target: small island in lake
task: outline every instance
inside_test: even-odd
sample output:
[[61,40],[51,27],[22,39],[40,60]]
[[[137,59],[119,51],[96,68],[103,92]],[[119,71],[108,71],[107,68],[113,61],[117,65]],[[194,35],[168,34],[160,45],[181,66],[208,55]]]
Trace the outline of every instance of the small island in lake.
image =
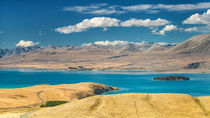
[[154,80],[167,81],[179,81],[182,80],[180,81],[185,80],[190,80],[190,78],[189,77],[179,76],[161,76],[163,77],[157,77],[152,79]]

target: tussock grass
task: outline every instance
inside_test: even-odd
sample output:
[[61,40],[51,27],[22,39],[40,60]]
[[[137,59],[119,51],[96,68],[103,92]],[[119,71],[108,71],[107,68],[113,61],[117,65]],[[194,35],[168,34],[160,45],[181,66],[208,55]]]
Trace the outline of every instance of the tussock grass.
[[210,115],[210,112],[207,112],[206,108],[205,107],[198,98],[193,98],[194,100],[200,107],[206,116]]
[[99,99],[96,99],[94,103],[90,108],[90,112],[96,111],[101,104],[102,103],[102,99],[101,98],[97,98]]

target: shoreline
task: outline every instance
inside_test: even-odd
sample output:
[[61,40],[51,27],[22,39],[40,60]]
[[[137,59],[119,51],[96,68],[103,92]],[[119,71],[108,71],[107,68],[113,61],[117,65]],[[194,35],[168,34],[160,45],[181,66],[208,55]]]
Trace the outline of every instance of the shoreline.
[[[141,94],[173,94],[177,95],[175,94],[184,95],[188,95],[194,97],[210,97],[210,95],[197,96],[189,95],[191,94],[181,93],[172,93],[170,92],[166,93],[168,92],[164,93],[156,93],[140,92],[141,93],[136,92],[120,93],[113,94],[112,92],[120,91],[122,89],[119,87],[113,87],[111,85],[110,87],[114,88],[113,90],[105,92],[103,92],[99,94],[96,95],[111,95],[126,94],[132,93]],[[77,84],[93,83],[96,84],[104,85],[106,84],[101,83],[89,82],[78,82],[80,83],[66,84],[40,84],[28,86],[17,88],[0,88],[0,92],[2,90],[11,90],[22,89],[35,88],[41,86],[63,86]],[[107,86],[108,86],[110,85],[106,85]],[[39,91],[42,92],[44,91]],[[1,107],[0,109],[1,111]]]
[[[0,92],[2,90],[10,90],[25,89],[37,88],[42,87],[40,88],[47,86],[51,87],[62,86],[74,85],[85,84],[83,85],[88,84],[104,85],[103,86],[114,88],[112,90],[100,92],[99,94],[94,94],[97,95],[113,95],[128,94],[160,94],[164,95],[168,94],[179,95],[188,95],[194,97],[210,97],[210,95],[204,96],[193,96],[189,94],[181,93],[145,93],[143,92],[139,93],[135,92],[125,93],[109,94],[105,94],[107,93],[111,93],[117,91],[121,90],[120,89],[120,87],[114,87],[107,85],[99,83],[89,82],[78,82],[80,83],[68,84],[57,84],[53,85],[47,84],[39,84],[25,87],[17,88],[0,88]],[[40,94],[45,91],[40,91],[38,93]],[[4,108],[7,109],[13,109],[11,108]],[[1,107],[0,110],[2,109]],[[19,108],[18,106],[17,108]]]
[[[42,67],[44,68],[34,67],[27,67],[11,66],[4,66],[0,65],[0,72],[2,68],[3,69],[12,69],[16,70],[21,69],[29,69],[37,71],[52,71],[52,72],[54,71],[59,72],[59,71],[63,72],[61,71],[70,72],[125,72],[123,71],[128,72],[141,72],[143,75],[143,73],[154,74],[152,73],[157,74],[155,73],[160,74],[171,74],[169,73],[174,74],[209,74],[210,72],[210,70],[200,70],[196,69],[188,70],[171,71],[167,71],[151,70],[137,70],[121,69],[117,70],[119,69],[114,70],[116,69],[99,70],[71,70],[66,69],[62,68],[64,69],[54,68],[46,68]],[[30,72],[30,70],[25,70],[28,71]]]

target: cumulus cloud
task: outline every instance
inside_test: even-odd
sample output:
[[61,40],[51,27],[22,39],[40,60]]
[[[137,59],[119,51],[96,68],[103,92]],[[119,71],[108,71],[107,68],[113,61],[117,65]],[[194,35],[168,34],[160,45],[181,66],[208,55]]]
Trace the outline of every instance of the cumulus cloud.
[[190,17],[183,21],[183,24],[203,24],[210,25],[210,9],[208,9],[207,12],[202,13],[204,14],[199,14],[197,13],[190,16]]
[[112,14],[119,14],[129,12],[141,12],[143,11],[149,13],[156,13],[160,11],[161,10],[170,11],[168,12],[175,11],[182,11],[200,9],[206,9],[210,8],[210,2],[199,2],[201,3],[191,4],[141,4],[125,6],[115,5],[109,5],[105,3],[93,4],[92,4],[88,6],[77,6],[65,7],[64,6],[63,11],[68,11],[75,12],[83,14],[97,14],[95,15],[101,14],[105,15]]
[[40,44],[38,42],[28,41],[21,40],[15,45],[18,46],[25,47],[29,47],[34,46]]
[[106,46],[110,45],[114,46],[119,45],[125,45],[129,43],[128,41],[121,41],[117,40],[112,42],[113,41],[109,41],[108,40],[104,41],[97,41],[93,43],[96,45]]
[[157,29],[154,29],[152,32],[155,34],[161,35],[165,35],[165,32],[174,31],[174,30],[178,30],[177,26],[173,25],[166,25],[163,29],[158,32]]
[[93,44],[91,43],[84,43],[80,46],[91,46]]
[[104,46],[122,46],[126,45],[131,44],[142,47],[146,47],[148,48],[152,46],[173,46],[178,44],[176,43],[172,43],[162,42],[154,43],[142,41],[143,42],[135,42],[123,41],[119,40],[111,41],[105,40],[107,41],[98,41],[91,43],[85,43],[81,45],[84,46],[89,46],[93,45]]
[[86,31],[91,28],[103,27],[103,31],[107,31],[108,29],[106,28],[111,27],[129,27],[133,26],[142,27],[153,27],[162,26],[170,23],[170,22],[164,19],[159,18],[155,20],[147,19],[146,20],[140,19],[131,19],[123,22],[115,18],[105,17],[95,17],[91,19],[86,19],[79,23],[75,25],[72,25],[56,28],[55,31],[65,34],[69,34],[75,32],[81,32]]
[[198,28],[196,27],[190,27],[192,28],[187,28],[183,30],[186,32],[193,32],[198,31]]
[[196,13],[192,15],[185,20],[184,19],[183,24],[187,24],[196,25],[196,27],[188,28],[183,31],[189,32],[193,32],[197,31],[195,32],[209,33],[210,31],[210,9],[207,10],[207,11],[202,14]]
[[160,26],[165,25],[169,23],[170,22],[164,19],[161,19],[159,18],[155,20],[147,19],[146,20],[138,19],[133,18],[133,19],[128,20],[123,22],[121,22],[121,26],[126,27],[136,26],[139,27],[139,26],[148,27]]
[[75,32],[80,32],[85,31],[90,28],[102,27],[103,28],[110,27],[119,26],[119,22],[121,21],[115,18],[105,17],[95,17],[91,19],[86,19],[79,23],[75,25],[71,25],[58,28],[55,29],[55,31],[62,33],[67,34]]

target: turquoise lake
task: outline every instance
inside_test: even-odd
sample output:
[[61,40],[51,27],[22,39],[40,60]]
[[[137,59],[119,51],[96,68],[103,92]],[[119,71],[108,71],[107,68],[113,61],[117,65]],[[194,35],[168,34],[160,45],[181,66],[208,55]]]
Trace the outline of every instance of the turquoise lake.
[[[25,87],[42,84],[48,84],[52,85],[61,84],[70,84],[82,82],[91,82],[100,83],[111,86],[117,87],[121,90],[118,91],[106,93],[107,94],[132,93],[175,93],[188,94],[194,96],[210,96],[210,74],[175,74],[171,73],[169,74],[148,72],[136,71],[74,71],[76,72],[68,71],[60,71],[46,70],[24,69],[0,69],[0,88],[18,88]],[[190,77],[191,81],[153,81],[152,78],[159,76],[166,76],[168,75],[180,75]]]

